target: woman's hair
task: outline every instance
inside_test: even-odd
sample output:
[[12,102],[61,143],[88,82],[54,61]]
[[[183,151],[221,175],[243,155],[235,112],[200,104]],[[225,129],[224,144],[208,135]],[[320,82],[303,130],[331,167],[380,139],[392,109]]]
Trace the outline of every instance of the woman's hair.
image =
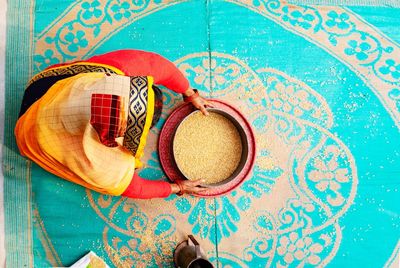
[[151,126],[151,128],[157,124],[160,118],[162,113],[163,103],[163,95],[161,90],[157,87],[153,85],[152,87],[154,92],[155,99],[154,104],[154,112],[152,121]]

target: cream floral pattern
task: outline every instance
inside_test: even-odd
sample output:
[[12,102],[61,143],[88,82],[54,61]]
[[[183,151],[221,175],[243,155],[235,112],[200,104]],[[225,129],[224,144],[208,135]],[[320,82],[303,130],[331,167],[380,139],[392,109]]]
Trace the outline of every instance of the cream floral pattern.
[[296,116],[300,116],[303,115],[304,111],[310,111],[313,107],[312,103],[308,99],[308,93],[304,91],[296,92],[293,85],[286,86],[282,83],[277,82],[274,89],[270,91],[269,96],[275,109],[282,110],[287,113],[292,113]]
[[225,84],[231,77],[235,77],[239,74],[237,66],[233,65],[227,67],[228,69],[222,67],[217,65],[217,61],[214,59],[210,60],[206,58],[201,61],[201,64],[193,68],[187,64],[182,64],[180,67],[187,76],[189,76],[194,73],[195,75],[193,80],[196,84],[210,88],[216,88],[221,86]]
[[334,206],[342,205],[345,199],[340,193],[341,184],[349,182],[349,172],[348,168],[341,168],[338,163],[339,152],[340,153],[338,148],[334,146],[329,146],[324,150],[323,155],[318,155],[313,161],[313,165],[315,169],[309,172],[308,176],[311,181],[316,182],[316,187],[319,191],[323,192],[329,190],[333,192],[335,196],[328,199],[330,203]]
[[283,256],[284,262],[289,266],[295,259],[306,264],[317,265],[322,259],[317,255],[323,251],[323,245],[314,242],[312,238],[308,236],[299,236],[299,234],[295,232],[292,232],[285,236],[282,236],[279,240],[279,244],[277,248],[277,254]]

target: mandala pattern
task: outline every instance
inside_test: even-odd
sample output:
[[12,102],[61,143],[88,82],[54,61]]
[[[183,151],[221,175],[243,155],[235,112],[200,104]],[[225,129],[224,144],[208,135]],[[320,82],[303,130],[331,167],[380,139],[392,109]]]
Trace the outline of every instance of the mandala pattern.
[[[204,54],[197,54],[178,62],[178,66],[195,82],[196,78],[189,75],[194,74],[201,77],[207,75],[207,70],[211,67],[211,76],[217,75],[221,77],[227,76],[221,86],[214,85],[212,95],[232,101],[243,95],[240,103],[241,111],[247,114],[256,130],[257,142],[259,148],[253,176],[229,196],[216,199],[214,205],[218,221],[217,242],[226,242],[233,232],[240,232],[245,218],[249,213],[249,209],[267,196],[271,200],[277,199],[273,190],[277,183],[288,185],[293,191],[287,195],[286,206],[281,209],[268,211],[268,217],[256,216],[253,223],[254,229],[270,236],[272,240],[258,241],[256,237],[251,243],[256,245],[252,252],[266,257],[264,261],[258,263],[267,263],[272,260],[281,265],[290,265],[294,262],[315,265],[323,263],[337,249],[341,234],[331,230],[337,230],[336,219],[346,211],[354,198],[357,182],[356,172],[353,158],[347,148],[328,131],[332,124],[332,114],[325,100],[307,85],[273,69],[261,69],[253,72],[250,67],[229,55],[213,53],[214,66],[198,60]],[[191,213],[203,219],[209,217],[211,213],[200,209],[198,204],[190,208],[190,202],[178,198],[176,205],[182,213]],[[206,230],[198,230],[194,227],[193,232],[206,239]],[[294,250],[295,245],[301,245],[303,251]],[[192,65],[193,62],[202,62],[200,66]],[[315,238],[322,243],[313,243]],[[201,83],[207,79],[197,79]],[[271,245],[268,251],[264,248]],[[241,74],[248,74],[245,78]],[[270,144],[268,140],[275,140]],[[281,245],[275,243],[280,240]]]
[[[230,101],[243,112],[253,125],[257,138],[257,158],[252,177],[229,195],[213,199],[202,199],[172,196],[164,200],[141,203],[115,197],[107,197],[86,191],[91,207],[104,222],[103,241],[107,255],[114,265],[141,267],[171,265],[171,250],[184,237],[180,230],[192,233],[199,237],[208,245],[210,258],[213,262],[232,267],[282,267],[325,266],[334,258],[342,241],[340,219],[353,203],[357,191],[358,177],[354,159],[350,151],[342,141],[332,133],[334,116],[326,100],[307,84],[278,70],[269,67],[254,69],[245,62],[233,55],[206,51],[187,55],[175,62],[189,79],[194,87],[199,88],[205,95]],[[294,6],[275,0],[228,0],[270,19],[286,29],[306,38],[335,56],[355,71],[376,94],[398,125],[400,121],[400,71],[399,46],[377,33],[348,9],[335,7]],[[35,62],[36,70],[41,70],[51,64],[68,60],[73,60],[89,54],[109,37],[104,30],[112,26],[117,32],[139,18],[183,1],[95,1],[82,1],[73,6],[70,13],[77,16],[66,16],[67,21],[59,21],[38,35]],[[155,145],[149,142],[149,148],[145,156],[145,168],[140,171],[141,176],[152,179],[166,179],[159,163]],[[156,128],[151,131],[149,139],[155,144],[160,128],[168,115],[181,100],[175,93],[165,92],[163,115]],[[231,245],[232,240],[240,240],[240,245]],[[214,250],[218,245],[218,253]]]

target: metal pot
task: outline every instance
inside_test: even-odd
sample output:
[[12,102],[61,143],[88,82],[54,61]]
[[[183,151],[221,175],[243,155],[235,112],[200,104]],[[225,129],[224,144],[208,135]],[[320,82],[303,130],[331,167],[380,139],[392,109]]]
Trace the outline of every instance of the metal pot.
[[188,235],[188,239],[182,242],[175,248],[174,253],[174,261],[175,267],[182,268],[215,268],[210,261],[208,261],[205,255],[201,250],[200,246],[196,239],[192,235]]
[[[217,187],[228,183],[234,179],[241,171],[244,167],[248,159],[248,152],[249,146],[246,134],[243,128],[239,122],[231,115],[223,110],[214,108],[207,108],[207,111],[217,113],[223,116],[232,122],[238,131],[241,138],[242,147],[242,151],[241,158],[237,167],[235,171],[229,177],[224,180],[217,183],[202,185],[208,187]],[[185,117],[177,126],[175,130],[175,133],[178,129],[185,120],[190,116],[195,113],[202,112],[197,110],[196,110]],[[188,177],[182,171],[179,167],[175,160],[176,165],[183,176],[186,178]],[[173,143],[175,139],[175,134],[174,134]],[[171,147],[174,148],[174,146]]]

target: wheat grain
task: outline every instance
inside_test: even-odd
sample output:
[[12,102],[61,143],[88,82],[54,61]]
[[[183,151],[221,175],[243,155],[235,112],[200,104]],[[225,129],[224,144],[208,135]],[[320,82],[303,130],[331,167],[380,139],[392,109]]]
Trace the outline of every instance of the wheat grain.
[[240,161],[242,152],[242,146],[240,134],[231,121],[222,115],[211,111],[209,116],[205,116],[200,112],[195,112],[186,118],[177,129],[174,139],[173,149],[175,160],[180,170],[189,180],[204,179],[206,184],[210,184],[220,182],[230,177],[237,167]]

